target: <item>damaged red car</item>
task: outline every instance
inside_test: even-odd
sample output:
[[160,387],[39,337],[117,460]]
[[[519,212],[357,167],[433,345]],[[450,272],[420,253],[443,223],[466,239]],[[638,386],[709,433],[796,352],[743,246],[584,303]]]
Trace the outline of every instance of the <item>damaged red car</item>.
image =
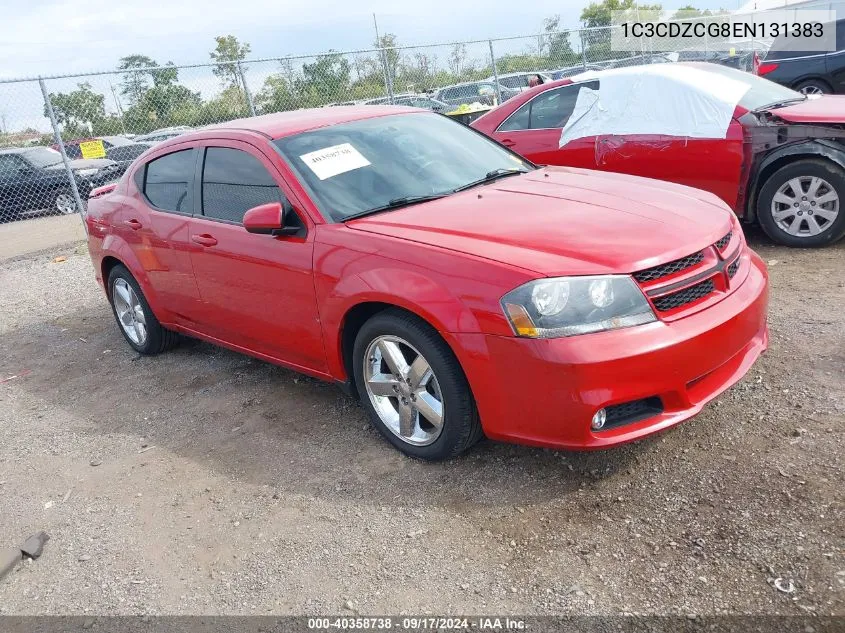
[[710,63],[674,63],[591,72],[539,86],[512,99],[473,122],[471,126],[537,163],[569,166],[632,174],[670,181],[710,191],[726,202],[744,222],[757,222],[774,241],[795,247],[817,247],[834,243],[845,234],[845,96],[804,95],[754,75]]
[[609,447],[662,431],[696,414],[708,402],[741,378],[767,346],[767,272],[760,258],[747,247],[736,216],[715,195],[675,184],[581,169],[536,166],[476,132],[439,114],[408,108],[365,106],[302,110],[236,121],[182,135],[152,148],[134,162],[118,183],[91,192],[86,220],[94,269],[128,345],[141,354],[156,354],[176,344],[179,334],[198,338],[338,384],[359,399],[376,428],[401,452],[431,460],[456,456],[485,435],[493,439],[551,447],[589,449]]

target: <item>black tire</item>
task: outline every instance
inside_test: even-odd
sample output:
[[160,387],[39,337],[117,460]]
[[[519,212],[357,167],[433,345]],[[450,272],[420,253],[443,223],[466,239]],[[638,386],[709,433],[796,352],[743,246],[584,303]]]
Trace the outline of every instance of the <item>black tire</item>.
[[[760,190],[757,203],[757,217],[762,228],[773,241],[792,247],[823,247],[834,243],[845,235],[845,171],[833,162],[823,159],[801,159],[780,168],[769,177]],[[792,179],[811,176],[820,177],[829,183],[839,196],[839,212],[835,219],[822,227],[822,232],[816,235],[792,235],[778,225],[772,214],[772,202],[779,188]]]
[[[137,352],[144,355],[156,355],[173,347],[179,342],[179,335],[162,327],[149,305],[138,283],[127,269],[122,265],[116,265],[110,271],[107,284],[108,296],[117,325],[128,344]],[[115,284],[119,278],[123,280],[132,288],[138,299],[144,314],[144,318],[146,322],[147,336],[142,345],[137,344],[131,340],[122,327],[115,307],[114,294]]]
[[[439,461],[456,457],[479,441],[483,434],[473,396],[461,366],[451,350],[435,329],[422,320],[401,310],[388,309],[373,316],[361,328],[357,334],[353,350],[353,369],[355,384],[361,401],[373,424],[386,439],[396,448],[407,455],[431,461]],[[439,383],[444,405],[444,415],[441,433],[434,442],[424,447],[407,443],[395,434],[382,422],[367,393],[364,376],[364,355],[371,342],[381,335],[398,336],[414,346],[427,360]]]
[[801,82],[794,87],[796,91],[806,94],[832,94],[833,92],[832,87],[825,81],[818,79],[810,79]]

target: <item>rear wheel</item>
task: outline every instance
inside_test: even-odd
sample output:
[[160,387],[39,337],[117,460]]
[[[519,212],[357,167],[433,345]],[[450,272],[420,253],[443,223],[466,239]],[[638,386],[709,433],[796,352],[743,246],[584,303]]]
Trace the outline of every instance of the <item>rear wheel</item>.
[[388,310],[374,316],[363,325],[356,338],[353,353],[354,377],[361,400],[374,425],[393,446],[411,456],[434,461],[455,457],[476,443],[482,435],[480,423],[468,382],[454,354],[435,330],[416,317],[399,311]]
[[784,166],[771,175],[760,190],[757,211],[761,226],[770,238],[784,245],[796,247],[818,247],[834,243],[845,234],[845,209],[841,208],[845,200],[845,173],[837,164],[821,159],[802,159]]
[[178,335],[162,327],[149,306],[138,283],[124,266],[116,265],[110,272],[108,279],[108,294],[113,310],[114,315],[124,337],[131,347],[141,354],[148,355],[158,354],[174,346],[178,341]]
[[811,79],[802,82],[797,85],[795,89],[803,94],[809,95],[816,94],[832,94],[833,91],[830,85],[823,81],[818,79]]

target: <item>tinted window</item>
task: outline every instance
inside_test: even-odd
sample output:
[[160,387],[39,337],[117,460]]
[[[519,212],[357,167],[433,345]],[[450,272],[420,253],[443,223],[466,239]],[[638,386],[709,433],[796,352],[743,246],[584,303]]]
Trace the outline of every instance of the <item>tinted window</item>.
[[530,129],[554,129],[564,127],[573,111],[580,88],[585,87],[595,90],[600,89],[598,80],[584,83],[565,86],[544,92],[522,106],[499,126],[499,131],[508,131]]
[[82,158],[81,148],[80,150],[79,144],[65,144],[65,153],[69,159],[77,159]]
[[188,213],[192,212],[191,183],[193,179],[194,167],[194,150],[190,149],[168,154],[152,161],[147,164],[144,193],[152,204],[161,209]]
[[270,202],[283,202],[282,194],[272,177],[257,158],[241,150],[213,147],[207,149],[203,172],[202,190],[203,212],[208,217],[236,222],[242,222],[245,212],[250,208]]
[[514,76],[510,77],[500,78],[500,84],[508,88],[515,89],[527,86],[527,78],[524,76]]
[[25,169],[25,163],[17,156],[8,154],[4,155],[0,154],[0,177],[5,176],[7,177],[17,175],[19,171]]
[[764,78],[717,64],[708,64],[697,66],[704,70],[728,77],[745,84],[750,87],[739,100],[739,105],[748,110],[754,111],[776,103],[787,102],[797,102],[807,99],[804,95]]

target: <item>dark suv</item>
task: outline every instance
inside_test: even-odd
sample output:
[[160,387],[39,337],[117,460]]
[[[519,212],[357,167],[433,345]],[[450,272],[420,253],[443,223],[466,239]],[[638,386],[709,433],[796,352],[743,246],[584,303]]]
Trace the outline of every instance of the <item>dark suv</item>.
[[[39,147],[0,149],[0,221],[16,220],[28,211],[43,210],[55,214],[69,214],[77,211],[69,179],[64,167],[60,153],[50,148]],[[116,178],[114,161],[102,159],[79,159],[70,161],[70,166],[74,173],[80,195],[85,199],[91,189]]]
[[796,51],[789,43],[788,38],[776,38],[759,67],[757,74],[782,85],[792,88],[805,94],[845,94],[845,19],[836,21],[836,52],[818,52]]

